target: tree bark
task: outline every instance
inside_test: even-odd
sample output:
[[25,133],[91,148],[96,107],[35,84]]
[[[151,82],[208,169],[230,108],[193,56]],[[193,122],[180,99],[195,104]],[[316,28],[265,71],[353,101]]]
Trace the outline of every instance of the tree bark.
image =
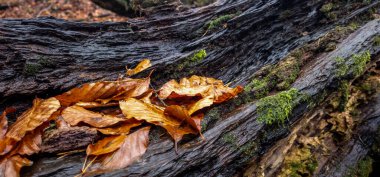
[[[84,83],[99,80],[108,80],[115,79],[125,71],[125,66],[132,66],[145,57],[152,60],[155,73],[152,81],[156,87],[171,79],[176,79],[194,74],[218,78],[233,85],[247,84],[254,73],[264,66],[276,64],[283,59],[292,51],[325,35],[338,24],[342,24],[373,8],[378,9],[379,2],[374,2],[359,9],[342,14],[340,19],[336,21],[323,22],[324,14],[319,10],[325,2],[321,0],[311,1],[296,0],[291,2],[283,0],[258,1],[254,0],[220,0],[209,6],[181,11],[169,11],[165,8],[159,9],[147,19],[132,19],[128,22],[114,23],[84,23],[72,22],[51,18],[25,19],[0,19],[0,83],[1,110],[8,106],[14,106],[20,110],[25,110],[35,96],[42,97],[52,96]],[[257,121],[256,102],[251,102],[225,114],[203,133],[206,140],[191,138],[180,143],[177,155],[174,149],[173,142],[169,139],[151,142],[145,155],[137,162],[127,168],[103,176],[226,176],[241,175],[251,158],[263,156],[280,138],[285,138],[289,132],[287,127],[265,125]],[[337,79],[335,61],[336,57],[348,58],[353,54],[369,50],[375,61],[379,60],[380,48],[373,45],[372,41],[380,32],[380,20],[372,20],[344,40],[331,52],[321,54],[306,63],[301,69],[301,74],[291,86],[315,99],[325,91],[334,90],[334,85]],[[83,153],[59,159],[55,157],[37,157],[32,167],[23,169],[23,176],[48,176],[77,175],[81,168],[84,158]],[[179,69],[178,65],[182,64],[188,56],[201,49],[206,49],[208,56],[198,63]],[[208,30],[206,23],[225,14],[234,14],[233,18],[227,21],[225,26],[214,30]],[[305,103],[296,108],[288,122],[291,127],[302,115],[310,110]],[[249,157],[240,149],[235,149],[253,142],[256,144],[250,147],[254,155]],[[223,140],[223,136],[228,133],[238,138],[233,146]],[[371,117],[374,126],[379,126],[379,115]]]

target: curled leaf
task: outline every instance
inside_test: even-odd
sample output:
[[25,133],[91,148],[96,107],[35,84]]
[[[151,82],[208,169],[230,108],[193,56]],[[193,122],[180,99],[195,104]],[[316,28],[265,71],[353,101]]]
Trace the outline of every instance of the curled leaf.
[[127,136],[125,135],[121,135],[117,136],[113,136],[107,137],[101,140],[94,144],[90,144],[87,148],[86,153],[88,155],[100,155],[109,153],[114,151],[118,149],[122,144]]
[[16,152],[21,155],[31,155],[39,152],[42,142],[42,130],[39,128],[37,128],[37,129],[26,135],[20,142],[17,148]]
[[138,100],[133,98],[130,98],[124,101],[120,101],[120,107],[124,115],[128,118],[134,118],[138,120],[144,120],[148,122],[162,127],[167,130],[176,143],[182,139],[185,134],[197,134],[197,131],[193,130],[190,126],[181,126],[181,121],[178,119],[164,114],[164,108]]
[[58,100],[53,97],[48,99],[44,100],[38,98],[34,100],[33,107],[22,114],[17,120],[9,129],[9,130],[6,135],[6,137],[19,141],[24,137],[26,133],[33,130],[49,119],[52,115],[55,112],[60,108],[60,104]]
[[149,136],[150,127],[146,127],[140,129],[126,137],[121,145],[117,150],[102,157],[100,163],[94,165],[88,173],[88,174],[92,174],[103,173],[112,170],[121,169],[126,167],[134,162],[146,152],[149,141]]
[[32,161],[29,160],[20,156],[21,155],[15,155],[13,156],[8,158],[4,158],[0,160],[0,175],[4,175],[6,177],[19,177],[20,175],[19,176],[20,171],[23,166],[30,166],[32,165]]
[[116,124],[122,121],[125,121],[125,119],[116,117],[117,116],[105,115],[90,111],[78,106],[71,106],[62,111],[62,116],[65,121],[72,126],[76,126],[78,123],[83,122],[90,125],[94,127],[98,127],[99,128],[111,126]]
[[100,132],[105,135],[113,135],[128,134],[131,128],[139,126],[142,124],[142,121],[140,121],[133,119],[129,119],[124,122],[122,122],[114,126],[106,128],[98,128],[97,130]]
[[149,59],[145,59],[143,60],[133,69],[128,69],[126,74],[129,76],[135,75],[136,74],[150,67],[151,65],[150,61]]
[[0,116],[0,142],[3,138],[4,140],[4,137],[8,129],[8,123],[6,115],[9,113],[13,112],[16,110],[13,108],[6,108]]

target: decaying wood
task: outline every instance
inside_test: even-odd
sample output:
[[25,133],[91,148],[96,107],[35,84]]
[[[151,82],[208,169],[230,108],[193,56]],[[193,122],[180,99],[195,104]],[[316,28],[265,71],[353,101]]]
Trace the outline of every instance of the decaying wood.
[[[160,85],[169,79],[196,74],[222,79],[225,83],[232,82],[232,85],[246,84],[254,73],[264,66],[276,63],[287,55],[290,51],[324,35],[338,23],[347,21],[372,7],[378,8],[379,2],[375,2],[345,16],[336,23],[321,23],[322,15],[319,10],[324,1],[320,0],[312,1],[297,0],[292,2],[281,0],[258,1],[254,0],[220,0],[206,7],[166,13],[165,8],[146,19],[132,19],[128,22],[116,23],[82,23],[65,21],[52,18],[24,19],[13,20],[7,19],[0,21],[0,58],[1,62],[0,75],[1,110],[7,106],[14,106],[23,110],[34,96],[45,97],[55,95],[86,82],[104,79],[116,79],[118,75],[125,72],[125,65],[130,66],[145,58],[151,58],[157,76],[152,79],[155,85]],[[226,176],[241,175],[251,158],[262,155],[278,140],[286,136],[289,131],[286,127],[274,127],[260,123],[256,119],[256,104],[254,102],[243,106],[221,118],[203,134],[206,139],[196,138],[181,143],[176,154],[173,143],[169,138],[151,143],[145,155],[137,162],[125,169],[114,172],[103,176]],[[348,58],[353,54],[368,50],[375,56],[379,54],[380,48],[372,45],[373,38],[380,33],[380,20],[373,20],[348,37],[331,52],[323,54],[307,63],[293,87],[314,98],[321,94],[324,90],[333,89],[336,80],[334,58],[339,57]],[[83,163],[84,155],[78,154],[63,158],[45,157],[36,160],[33,166],[24,170],[23,176],[50,176],[75,175],[79,173]],[[230,19],[225,27],[218,30],[206,32],[205,24],[216,17],[228,14],[237,14],[234,18]],[[205,49],[209,55],[200,62],[182,69],[176,68],[189,56],[199,49]],[[306,104],[298,107],[290,120],[291,124],[300,119],[302,114],[308,111]],[[222,139],[226,134],[238,137],[234,146]],[[249,146],[252,152],[249,156],[241,149],[235,147]],[[286,11],[293,13],[284,17]]]

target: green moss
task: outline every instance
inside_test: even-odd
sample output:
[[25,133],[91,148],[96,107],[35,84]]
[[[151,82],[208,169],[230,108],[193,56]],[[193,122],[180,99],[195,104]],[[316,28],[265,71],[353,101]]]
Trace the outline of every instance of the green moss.
[[217,29],[218,28],[219,28],[225,23],[229,20],[233,18],[234,16],[235,18],[235,14],[226,14],[228,15],[223,15],[218,17],[207,23],[207,29],[208,31]]
[[380,35],[379,35],[375,37],[373,41],[374,41],[373,44],[374,42],[374,46],[380,46]]
[[285,121],[289,116],[296,104],[297,97],[301,96],[297,89],[292,88],[290,90],[277,93],[276,95],[266,97],[259,100],[257,104],[258,121],[263,123],[270,124],[277,122],[278,123],[284,123]]
[[335,60],[337,67],[336,73],[338,77],[344,77],[351,72],[352,72],[355,77],[362,75],[365,70],[366,66],[366,64],[370,61],[371,57],[370,52],[368,51],[364,52],[361,52],[363,53],[353,55],[351,58],[346,61],[342,58],[341,57],[337,57]]
[[348,172],[347,177],[369,177],[373,169],[372,168],[373,159],[369,157],[364,157],[366,158],[361,159],[354,168],[351,168]]
[[23,73],[24,75],[29,76],[33,76],[37,74],[38,72],[42,67],[42,65],[33,63],[26,63],[24,66]]
[[371,55],[369,51],[367,51],[360,54],[353,55],[352,59],[353,61],[352,70],[354,75],[357,76],[358,76],[362,75],[365,70],[366,66],[366,65],[371,59]]
[[339,111],[343,112],[345,110],[348,100],[350,96],[350,86],[348,81],[344,80],[342,81],[341,81],[340,85],[339,92],[341,96],[340,97],[339,107]]
[[324,4],[320,9],[321,12],[326,13],[330,12],[333,8],[334,6],[334,4],[330,2],[331,3]]
[[351,22],[347,27],[351,29],[351,30],[355,30],[359,28],[359,24],[356,22]]
[[232,144],[234,146],[236,146],[236,141],[237,141],[235,136],[233,134],[229,133],[225,134],[222,138],[225,143]]
[[251,157],[255,155],[258,149],[258,147],[257,143],[253,142],[249,142],[239,148],[240,151],[245,155],[249,157]]
[[203,60],[207,55],[206,50],[204,49],[202,49],[198,51],[190,58],[190,61],[194,62],[198,62],[197,63]]
[[264,97],[269,93],[268,86],[268,81],[265,79],[260,80],[258,79],[253,79],[249,84],[245,86],[244,90],[247,92],[249,92],[253,91],[255,98],[260,98]]
[[[205,58],[207,57],[207,54],[205,49],[201,49],[201,50],[195,52],[195,53],[188,57],[184,59],[183,60],[181,63],[177,64],[177,68],[176,69],[177,71],[181,71],[186,68],[190,67],[200,62]],[[193,73],[195,71],[193,70],[192,70]],[[189,71],[190,72],[192,71],[191,70]]]
[[318,166],[318,162],[312,154],[310,150],[310,149],[305,148],[302,148],[298,149],[293,149],[289,155],[285,157],[283,169],[282,167],[281,172],[278,176],[281,177],[290,177],[288,176],[294,177],[313,176],[314,171],[316,170]]
[[55,66],[54,62],[51,60],[50,60],[46,57],[41,57],[38,59],[38,63],[43,66],[46,67],[51,67]]
[[214,108],[213,108],[206,113],[204,120],[203,120],[201,125],[202,129],[201,131],[204,132],[206,130],[209,123],[216,120],[220,118],[221,116],[220,110],[216,107]]

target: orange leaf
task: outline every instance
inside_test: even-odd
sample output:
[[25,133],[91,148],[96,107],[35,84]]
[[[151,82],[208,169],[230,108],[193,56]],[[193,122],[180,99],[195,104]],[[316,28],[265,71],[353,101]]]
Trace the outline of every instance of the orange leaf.
[[19,141],[24,137],[26,133],[33,130],[48,120],[53,113],[57,111],[60,107],[60,103],[59,102],[56,98],[53,97],[48,99],[44,100],[38,98],[34,100],[33,107],[28,110],[21,115],[14,124],[10,127],[8,133],[7,131],[6,137]]
[[124,122],[122,122],[114,126],[107,128],[99,128],[98,131],[105,135],[113,135],[128,134],[131,128],[136,127],[142,124],[142,121],[140,121],[133,119],[129,119]]
[[9,158],[4,158],[1,160],[0,161],[0,175],[4,175],[6,177],[19,177],[20,175],[19,176],[20,171],[23,166],[31,166],[33,162],[25,158],[23,158],[19,155],[15,155]]
[[126,167],[131,164],[139,158],[146,152],[149,141],[149,133],[150,127],[146,127],[140,129],[126,137],[123,142],[119,149],[113,152],[106,155],[102,158],[101,163],[95,164],[91,169],[89,173],[91,174],[98,173],[103,173],[112,170],[121,169]]
[[191,116],[190,118],[189,112],[184,108],[180,106],[176,105],[172,105],[167,107],[166,106],[164,113],[171,116],[172,117],[178,118],[181,122],[185,121],[187,123],[193,128],[199,132],[200,132],[201,128],[199,123],[199,126],[198,123],[193,120]]
[[203,109],[203,108],[211,106],[213,104],[214,100],[213,96],[210,96],[203,98],[194,103],[189,105],[188,111],[190,115],[191,115],[199,110]]
[[129,76],[135,75],[136,74],[150,67],[151,65],[150,61],[149,59],[145,59],[143,60],[133,69],[128,69],[126,74]]
[[122,144],[127,136],[125,135],[120,135],[118,136],[113,136],[107,137],[97,142],[98,143],[88,145],[87,149],[86,151],[87,155],[99,155],[106,154],[112,152],[113,152],[118,149]]
[[40,151],[40,147],[42,143],[42,130],[39,128],[38,128],[32,132],[27,134],[21,141],[18,146],[16,152],[21,155],[31,155]]
[[106,103],[116,97],[120,97],[124,98],[124,94],[133,95],[131,96],[139,95],[140,92],[144,92],[144,89],[148,90],[149,86],[150,80],[149,78],[141,79],[135,79],[128,78],[118,81],[105,81],[85,84],[80,87],[72,89],[69,91],[55,97],[63,104],[61,105],[66,107],[78,102],[92,102],[98,100],[107,99]]
[[168,116],[164,114],[164,108],[138,100],[133,98],[130,98],[124,101],[120,101],[120,107],[124,115],[128,118],[134,118],[138,120],[144,120],[148,122],[162,127],[166,129],[176,143],[186,134],[196,134],[198,132],[189,127],[181,127],[181,123],[178,119]]
[[79,106],[85,108],[100,108],[107,107],[118,106],[118,102],[114,103],[108,103],[104,104],[97,102],[79,102],[75,104],[75,106]]
[[83,122],[92,126],[95,127],[99,128],[111,126],[116,124],[122,121],[125,121],[125,119],[116,117],[117,116],[105,115],[90,111],[78,106],[71,106],[62,111],[62,116],[65,121],[72,126],[76,126],[78,123]]
[[[228,100],[234,97],[238,94],[243,91],[243,87],[239,86],[235,88],[231,88],[224,85],[222,81],[211,78],[196,76],[195,75],[189,78],[185,78],[181,79],[180,84],[174,80],[168,82],[162,86],[159,92],[159,98],[164,99],[176,99],[185,97],[189,97],[200,96],[203,98],[213,99],[213,103],[220,103]],[[210,104],[209,100],[202,100],[202,103],[190,110],[191,114],[204,107]]]
[[9,113],[13,112],[16,110],[13,108],[6,108],[0,116],[0,141],[3,140],[8,129],[8,123],[6,115]]

